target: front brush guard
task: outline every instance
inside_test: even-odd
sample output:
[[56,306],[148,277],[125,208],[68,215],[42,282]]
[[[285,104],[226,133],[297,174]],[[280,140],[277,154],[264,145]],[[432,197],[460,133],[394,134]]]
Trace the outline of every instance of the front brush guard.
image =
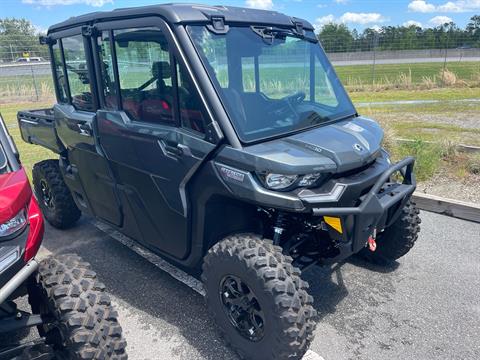
[[[370,236],[375,236],[375,233],[389,226],[396,221],[405,205],[415,190],[416,186],[415,176],[413,170],[415,159],[412,157],[408,157],[393,165],[384,172],[376,182],[368,193],[360,198],[360,204],[356,207],[345,207],[313,208],[312,211],[314,216],[339,216],[342,220],[342,224],[345,230],[342,235],[342,240],[339,244],[340,255],[335,260],[346,257],[361,250],[367,242]],[[395,182],[391,181],[391,176],[399,171],[403,177],[402,183]],[[346,220],[353,217],[353,221]]]

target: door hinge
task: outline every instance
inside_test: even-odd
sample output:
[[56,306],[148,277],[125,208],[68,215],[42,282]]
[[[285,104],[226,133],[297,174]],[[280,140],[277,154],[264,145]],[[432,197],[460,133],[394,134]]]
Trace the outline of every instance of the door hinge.
[[39,43],[42,45],[54,45],[56,42],[56,40],[49,36],[39,36]]
[[207,27],[208,30],[216,34],[224,34],[228,32],[229,30],[229,26],[225,24],[225,17],[220,15],[211,15],[210,18],[211,24],[208,24]]
[[95,26],[87,25],[86,26],[82,26],[82,35],[86,37],[95,37],[97,34],[97,30]]
[[303,22],[295,18],[293,18],[292,21],[294,25],[295,29],[295,32],[300,35],[304,35],[304,31]]

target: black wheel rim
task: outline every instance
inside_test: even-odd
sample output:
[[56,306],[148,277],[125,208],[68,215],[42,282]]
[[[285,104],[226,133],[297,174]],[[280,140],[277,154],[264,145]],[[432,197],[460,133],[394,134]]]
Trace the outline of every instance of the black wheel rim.
[[232,275],[228,275],[223,278],[220,284],[220,296],[224,310],[229,320],[234,327],[242,336],[251,341],[255,342],[259,341],[263,338],[264,334],[265,317],[258,300],[254,293],[248,285],[239,278]]
[[52,209],[54,208],[53,197],[50,188],[47,183],[43,180],[41,180],[40,185],[40,187],[42,198],[43,203],[47,208]]

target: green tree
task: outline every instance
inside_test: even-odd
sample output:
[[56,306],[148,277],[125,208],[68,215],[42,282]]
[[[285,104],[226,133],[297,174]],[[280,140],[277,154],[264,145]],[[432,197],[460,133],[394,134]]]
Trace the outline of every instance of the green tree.
[[29,20],[13,18],[4,18],[0,20],[0,59],[4,61],[13,61],[17,58],[22,56],[26,51],[31,56],[39,56],[44,57],[48,56],[48,48],[39,44],[35,28]]
[[480,15],[476,15],[470,18],[470,22],[468,23],[466,28],[466,32],[470,35],[472,43],[478,45],[476,46],[480,46]]
[[331,23],[323,26],[318,36],[326,52],[341,52],[352,51],[352,46],[355,40],[352,33],[345,24],[339,24]]

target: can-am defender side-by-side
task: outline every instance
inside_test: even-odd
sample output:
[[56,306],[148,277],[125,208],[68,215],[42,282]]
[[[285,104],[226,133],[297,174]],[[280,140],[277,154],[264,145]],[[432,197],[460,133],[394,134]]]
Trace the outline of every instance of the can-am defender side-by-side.
[[[110,303],[109,297],[88,264],[75,255],[62,255],[45,259],[40,261],[37,256],[44,233],[44,221],[37,201],[33,194],[26,174],[20,163],[17,151],[0,114],[0,359],[119,359],[127,359],[121,328],[117,321],[117,316]],[[21,343],[14,343],[14,333],[19,337],[30,327],[37,327],[40,337],[34,339],[30,337]],[[32,313],[27,312],[14,301],[27,294]]]
[[315,265],[332,264],[359,252],[372,261],[396,260],[413,247],[419,228],[418,212],[410,199],[415,187],[412,157],[392,165],[388,153],[382,149],[383,132],[376,122],[358,115],[315,36],[311,23],[275,12],[231,7],[169,4],[94,13],[73,18],[51,27],[42,42],[50,47],[57,102],[54,108],[19,112],[18,119],[24,141],[50,148],[59,158],[36,164],[33,171],[34,185],[48,222],[60,228],[73,224],[83,212],[93,215],[188,271],[203,276],[207,305],[225,338],[245,359],[267,359],[301,358],[312,340],[316,311],[301,272]]

